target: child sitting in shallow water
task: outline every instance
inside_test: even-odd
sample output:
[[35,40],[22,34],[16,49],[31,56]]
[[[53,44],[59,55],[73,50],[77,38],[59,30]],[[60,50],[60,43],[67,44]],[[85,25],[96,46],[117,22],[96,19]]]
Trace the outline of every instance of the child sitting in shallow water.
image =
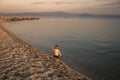
[[54,49],[53,47],[52,50],[54,54],[54,58],[60,58],[60,56],[62,56],[60,49],[59,50],[59,45],[55,45]]

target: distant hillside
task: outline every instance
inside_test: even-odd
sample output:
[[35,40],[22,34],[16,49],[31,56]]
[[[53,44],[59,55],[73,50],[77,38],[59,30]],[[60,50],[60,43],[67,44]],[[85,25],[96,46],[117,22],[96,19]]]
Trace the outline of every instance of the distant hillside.
[[73,15],[71,13],[63,12],[38,12],[36,13],[30,12],[28,13],[0,13],[1,16],[62,16]]
[[0,13],[0,16],[52,16],[65,17],[111,17],[120,18],[120,15],[115,15],[105,14],[107,15],[100,14],[96,14],[82,13],[71,13],[63,12],[57,11],[59,12],[40,12],[34,13],[36,12],[32,13],[33,12],[25,13]]

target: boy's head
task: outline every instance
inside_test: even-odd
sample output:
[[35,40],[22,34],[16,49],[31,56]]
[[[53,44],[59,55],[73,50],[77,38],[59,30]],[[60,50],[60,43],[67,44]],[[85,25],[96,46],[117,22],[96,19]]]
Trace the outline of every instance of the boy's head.
[[57,49],[59,49],[59,45],[56,44],[55,47]]

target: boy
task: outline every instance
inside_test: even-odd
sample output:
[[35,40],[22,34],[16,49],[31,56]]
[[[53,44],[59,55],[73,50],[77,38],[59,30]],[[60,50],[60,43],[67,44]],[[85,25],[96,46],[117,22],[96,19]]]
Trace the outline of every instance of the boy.
[[52,50],[54,54],[54,58],[60,58],[58,57],[62,56],[61,52],[59,48],[59,45],[55,45],[54,49],[53,47]]

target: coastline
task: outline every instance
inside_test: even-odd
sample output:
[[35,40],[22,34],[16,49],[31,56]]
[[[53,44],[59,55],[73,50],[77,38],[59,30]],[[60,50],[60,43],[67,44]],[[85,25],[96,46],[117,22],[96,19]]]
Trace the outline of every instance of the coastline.
[[0,65],[1,63],[0,70],[0,79],[7,79],[11,80],[15,79],[20,80],[20,79],[31,80],[65,80],[91,80],[91,79],[80,73],[72,69],[63,62],[63,61],[55,59],[47,54],[48,53],[41,52],[36,48],[33,47],[28,43],[24,41],[18,37],[8,31],[2,27],[1,23],[0,25]]

